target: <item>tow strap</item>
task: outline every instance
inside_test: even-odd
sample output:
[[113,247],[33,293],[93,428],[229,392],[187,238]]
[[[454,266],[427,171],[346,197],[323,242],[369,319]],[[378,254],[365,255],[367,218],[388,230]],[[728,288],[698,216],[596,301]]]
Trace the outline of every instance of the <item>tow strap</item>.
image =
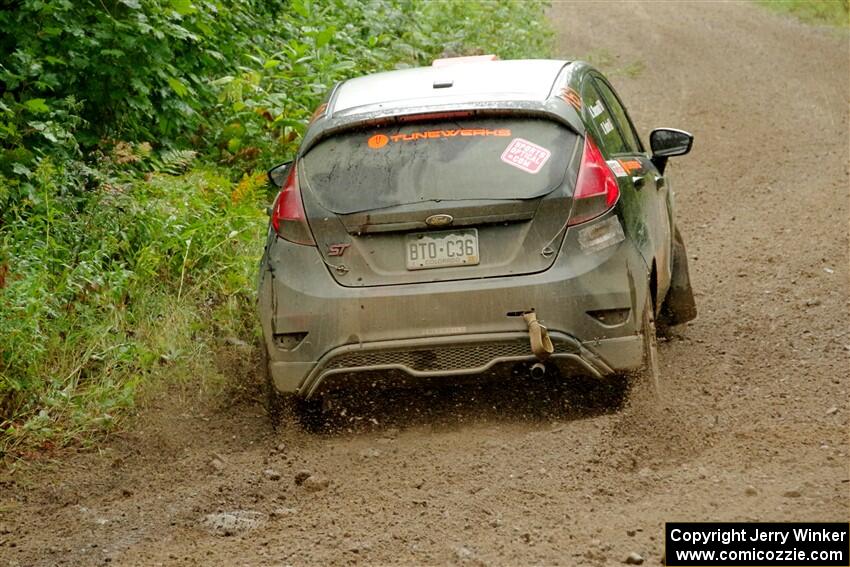
[[548,334],[548,329],[537,320],[536,312],[527,312],[522,315],[528,327],[532,353],[541,361],[549,357],[554,351],[554,346]]

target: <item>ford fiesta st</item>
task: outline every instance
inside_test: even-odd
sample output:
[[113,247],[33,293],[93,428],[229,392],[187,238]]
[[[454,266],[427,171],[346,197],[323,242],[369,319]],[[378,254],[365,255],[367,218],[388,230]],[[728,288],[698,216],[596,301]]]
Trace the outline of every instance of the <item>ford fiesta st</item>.
[[303,423],[313,423],[322,410],[322,397],[337,389],[448,383],[481,375],[551,374],[564,381],[589,377],[602,381],[628,375],[658,386],[656,324],[676,325],[696,317],[683,240],[675,222],[673,196],[665,171],[668,158],[689,153],[694,138],[684,131],[660,127],[648,135],[649,153],[610,82],[588,63],[550,60],[496,61],[486,57],[358,77],[336,85],[314,115],[295,159],[268,172],[279,193],[269,210],[271,219],[259,276],[259,312],[263,334],[263,369],[267,377],[271,415],[277,416],[285,401],[296,407]]

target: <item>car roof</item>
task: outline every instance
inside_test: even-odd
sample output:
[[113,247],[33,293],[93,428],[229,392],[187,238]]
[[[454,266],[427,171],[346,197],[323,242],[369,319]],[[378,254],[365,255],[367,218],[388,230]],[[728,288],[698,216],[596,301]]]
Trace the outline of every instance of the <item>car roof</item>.
[[348,80],[339,85],[329,103],[328,112],[330,116],[347,116],[378,111],[404,110],[411,107],[450,104],[493,102],[526,101],[542,102],[549,97],[558,74],[568,62],[561,60],[497,60],[493,61],[461,60],[452,65],[450,59],[446,65],[405,69],[373,74]]

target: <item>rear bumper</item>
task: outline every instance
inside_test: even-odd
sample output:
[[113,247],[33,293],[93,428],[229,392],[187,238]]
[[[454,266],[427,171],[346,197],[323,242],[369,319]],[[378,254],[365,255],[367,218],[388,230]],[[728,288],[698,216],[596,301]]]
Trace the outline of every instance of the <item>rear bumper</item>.
[[[344,345],[329,352],[318,361],[307,375],[299,390],[304,396],[309,397],[322,390],[351,386],[357,384],[403,386],[422,383],[437,384],[451,383],[470,377],[508,376],[518,373],[525,373],[537,359],[531,352],[527,333],[495,333],[491,334],[454,336],[377,342],[364,345]],[[601,378],[615,372],[600,356],[573,338],[561,333],[551,333],[555,351],[546,361],[547,367],[555,367],[564,375],[588,375]],[[614,339],[617,350],[635,349],[639,356],[641,345],[640,337],[628,337],[624,339]]]
[[[534,361],[523,317],[508,315],[534,309],[552,337],[557,349],[549,362],[568,374],[585,374],[601,377],[641,366],[642,360],[640,314],[646,291],[646,264],[629,239],[606,249],[588,254],[560,254],[551,268],[541,273],[508,277],[361,288],[342,287],[334,281],[316,249],[279,240],[271,243],[260,273],[259,310],[270,361],[270,371],[278,390],[308,396],[338,384],[356,384],[360,378],[372,382],[379,371],[400,383],[439,378],[442,382],[483,373],[493,373]],[[588,313],[610,309],[628,310],[628,316],[614,324],[606,324]],[[578,250],[574,234],[565,236],[564,249]]]

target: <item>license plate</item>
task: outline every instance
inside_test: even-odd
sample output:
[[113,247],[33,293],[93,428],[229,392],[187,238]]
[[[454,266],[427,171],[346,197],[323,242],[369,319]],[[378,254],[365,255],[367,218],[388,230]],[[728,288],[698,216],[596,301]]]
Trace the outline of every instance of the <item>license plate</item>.
[[405,240],[406,256],[406,266],[408,270],[415,270],[479,264],[478,234],[476,229],[461,230],[431,233],[419,233],[408,235]]

